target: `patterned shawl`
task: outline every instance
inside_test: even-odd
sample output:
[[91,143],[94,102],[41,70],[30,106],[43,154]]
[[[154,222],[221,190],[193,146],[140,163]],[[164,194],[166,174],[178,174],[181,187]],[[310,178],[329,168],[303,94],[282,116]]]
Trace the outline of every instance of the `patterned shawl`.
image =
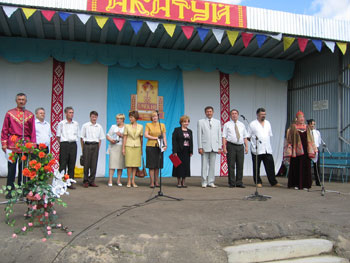
[[[289,163],[290,162],[290,158],[294,158],[298,156],[304,155],[304,152],[302,142],[299,134],[298,129],[300,126],[295,125],[297,124],[292,124],[288,130],[287,129],[287,134],[284,146],[284,151],[283,155],[284,161],[288,162]],[[317,152],[317,148],[315,145],[311,129],[307,126],[302,126],[306,129],[307,135],[307,150],[308,156],[310,159],[314,158]]]

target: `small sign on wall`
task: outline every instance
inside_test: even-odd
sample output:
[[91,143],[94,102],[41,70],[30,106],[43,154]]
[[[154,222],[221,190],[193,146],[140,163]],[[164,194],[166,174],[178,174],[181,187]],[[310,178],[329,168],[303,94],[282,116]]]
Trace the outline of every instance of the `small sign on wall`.
[[328,100],[321,100],[319,101],[313,101],[313,111],[323,110],[327,110],[328,108]]

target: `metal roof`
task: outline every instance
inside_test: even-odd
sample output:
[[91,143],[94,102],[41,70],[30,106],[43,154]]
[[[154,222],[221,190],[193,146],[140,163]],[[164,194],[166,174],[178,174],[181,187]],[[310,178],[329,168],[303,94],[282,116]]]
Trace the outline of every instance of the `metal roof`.
[[[27,20],[19,8],[9,19],[2,9],[0,12],[0,35],[29,38],[50,39],[77,41],[146,47],[181,50],[243,56],[296,60],[306,56],[311,53],[318,52],[310,40],[304,52],[301,52],[296,40],[288,50],[284,51],[283,46],[283,41],[279,41],[273,38],[268,38],[260,49],[254,36],[248,47],[244,47],[241,34],[232,48],[225,33],[220,45],[211,31],[210,31],[202,43],[196,30],[190,39],[186,38],[182,32],[181,27],[177,26],[173,36],[169,36],[161,23],[153,34],[145,23],[136,35],[129,22],[126,23],[120,32],[110,18],[101,30],[92,16],[85,25],[84,25],[76,15],[72,15],[64,22],[56,12],[50,22],[45,19],[40,12],[36,12]],[[350,22],[332,20],[255,8],[247,8],[248,20],[248,32],[277,33],[307,37],[323,38],[346,41],[350,41]],[[55,10],[63,10],[75,13],[86,13],[86,0],[29,0],[2,0],[0,6],[6,3],[18,6],[28,6],[36,8],[51,8]],[[324,27],[325,23],[329,23],[328,27]],[[131,17],[124,17],[128,19],[136,19]],[[184,24],[179,21],[179,25]],[[108,14],[109,18],[113,16]]]

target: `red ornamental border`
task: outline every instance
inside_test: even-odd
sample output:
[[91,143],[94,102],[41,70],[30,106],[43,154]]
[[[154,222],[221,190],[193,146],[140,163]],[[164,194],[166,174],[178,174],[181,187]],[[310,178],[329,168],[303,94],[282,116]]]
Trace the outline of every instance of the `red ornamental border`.
[[[221,124],[222,128],[226,122],[230,120],[230,93],[229,86],[230,88],[229,81],[229,74],[227,74],[220,72],[220,108]],[[220,164],[220,176],[228,176],[228,172],[227,159],[225,155],[221,153]]]
[[[58,124],[63,118],[63,103],[64,83],[65,63],[57,61],[58,60],[53,59],[53,70],[52,89],[51,112],[51,131],[52,135],[51,139],[50,150],[56,160],[59,160],[60,145],[56,137],[56,132]],[[58,168],[58,165],[54,168]]]

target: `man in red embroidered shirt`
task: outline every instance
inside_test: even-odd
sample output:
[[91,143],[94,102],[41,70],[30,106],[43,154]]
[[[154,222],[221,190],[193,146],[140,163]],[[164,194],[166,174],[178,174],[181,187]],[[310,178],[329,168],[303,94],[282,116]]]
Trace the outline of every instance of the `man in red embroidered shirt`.
[[[5,116],[1,133],[1,139],[2,149],[5,153],[9,154],[11,152],[21,153],[21,150],[16,148],[15,145],[17,140],[24,137],[24,139],[32,143],[36,143],[35,118],[33,114],[29,111],[25,109],[25,107],[27,100],[27,96],[23,93],[18,93],[16,96],[17,107],[12,109],[7,112]],[[8,170],[7,185],[13,188],[16,174],[16,170],[17,162],[13,162],[8,161]],[[18,172],[18,184],[20,185],[22,181],[22,168],[21,155],[18,164],[19,167]],[[8,198],[12,197],[9,194],[7,197]]]

